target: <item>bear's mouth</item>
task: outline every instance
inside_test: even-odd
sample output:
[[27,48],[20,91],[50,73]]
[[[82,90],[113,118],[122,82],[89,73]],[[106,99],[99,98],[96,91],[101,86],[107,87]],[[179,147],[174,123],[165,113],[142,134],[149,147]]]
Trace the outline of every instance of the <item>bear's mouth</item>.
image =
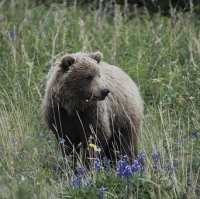
[[100,96],[99,94],[98,96],[96,95],[94,95],[94,93],[90,94],[92,95],[88,97],[83,100],[87,103],[97,101],[101,101],[105,100],[105,99],[108,95],[109,92],[111,92],[107,89],[103,90],[103,91]]
[[106,100],[104,99],[108,96],[96,96],[92,95],[91,97],[85,99],[85,102],[88,103],[94,101],[92,102],[97,101],[101,101]]
[[86,98],[85,101],[86,103],[90,103],[89,102],[94,100],[94,94],[92,93],[90,97]]

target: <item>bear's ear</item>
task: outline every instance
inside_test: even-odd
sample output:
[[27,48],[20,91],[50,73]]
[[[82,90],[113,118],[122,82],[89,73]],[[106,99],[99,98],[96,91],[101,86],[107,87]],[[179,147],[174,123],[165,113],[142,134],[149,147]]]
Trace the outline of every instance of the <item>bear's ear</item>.
[[101,52],[97,51],[98,52],[90,53],[89,52],[89,57],[97,61],[98,64],[101,60],[103,56],[103,54]]
[[62,58],[60,66],[61,68],[66,70],[67,69],[73,64],[74,64],[75,60],[75,58],[69,55],[66,56]]

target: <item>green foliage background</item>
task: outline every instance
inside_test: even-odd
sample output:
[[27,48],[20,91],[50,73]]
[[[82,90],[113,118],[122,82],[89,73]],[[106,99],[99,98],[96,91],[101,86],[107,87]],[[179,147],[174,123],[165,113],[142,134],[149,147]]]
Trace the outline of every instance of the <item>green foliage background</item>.
[[[136,10],[132,17],[128,17],[119,5],[114,6],[113,14],[107,14],[104,10],[78,7],[75,3],[68,7],[61,4],[52,4],[47,7],[42,4],[36,7],[30,7],[28,1],[13,1],[9,2],[0,1],[0,150],[0,198],[85,198],[98,198],[97,189],[102,185],[108,187],[106,198],[127,198],[125,191],[127,185],[118,179],[114,173],[109,178],[103,174],[87,174],[92,178],[93,187],[89,189],[74,190],[70,186],[70,177],[74,172],[68,167],[64,168],[60,154],[57,150],[54,138],[48,131],[42,119],[41,104],[44,88],[45,77],[52,59],[60,53],[82,51],[91,51],[100,50],[104,55],[104,61],[120,66],[135,80],[140,88],[145,104],[145,112],[144,121],[141,129],[140,150],[145,152],[147,157],[147,173],[145,177],[134,179],[134,198],[198,198],[200,194],[199,178],[200,158],[199,138],[200,134],[200,116],[199,112],[200,102],[200,26],[198,17],[192,13],[172,12],[170,17],[161,16],[159,13],[151,17],[148,12]],[[176,162],[176,172],[172,178],[163,172],[157,175],[151,172],[151,152],[155,147],[159,150],[163,166],[169,162]],[[64,174],[58,172],[60,164]],[[195,131],[195,140],[191,137]]]

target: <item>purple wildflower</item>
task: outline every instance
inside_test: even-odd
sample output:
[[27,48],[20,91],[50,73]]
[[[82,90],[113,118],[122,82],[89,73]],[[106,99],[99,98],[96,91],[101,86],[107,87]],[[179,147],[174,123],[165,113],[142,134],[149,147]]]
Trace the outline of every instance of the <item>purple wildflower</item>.
[[124,155],[124,157],[123,155],[121,159],[124,161],[128,162],[129,159],[127,155]]
[[81,186],[81,179],[78,177],[77,177],[73,179],[72,182],[72,187],[75,188],[80,188]]
[[117,162],[116,172],[118,176],[122,177],[124,174],[124,170],[125,168],[128,164],[128,162],[124,160],[122,160],[122,159]]
[[198,132],[197,131],[193,131],[191,134],[191,138],[192,140],[196,140],[198,137]]
[[143,164],[145,160],[145,154],[146,153],[142,152],[138,155],[137,159],[139,163]]
[[103,187],[99,188],[99,199],[104,199],[104,194],[106,191],[108,189],[102,186]]
[[75,172],[77,177],[81,177],[85,175],[86,171],[84,167],[79,167],[75,170],[77,171]]
[[134,160],[131,166],[131,169],[133,173],[135,173],[141,170],[141,165],[138,160]]
[[145,171],[145,154],[146,153],[142,152],[138,155],[137,159],[140,165],[140,171],[143,172]]
[[158,171],[158,167],[159,169],[158,164],[153,163],[152,167],[153,165],[153,170],[156,171]]
[[157,163],[159,161],[160,157],[159,153],[155,150],[154,150],[152,154],[152,158],[154,163]]
[[8,33],[8,37],[10,41],[14,42],[16,39],[16,28],[14,25],[13,30],[9,31]]
[[96,172],[99,172],[101,168],[101,163],[99,158],[96,158],[94,161],[94,168]]
[[130,165],[126,165],[128,166],[125,166],[123,173],[124,178],[125,177],[129,177],[132,176],[133,172],[132,173],[132,169]]
[[159,166],[160,154],[154,149],[154,150],[152,154],[153,166],[153,170],[156,171],[158,170]]

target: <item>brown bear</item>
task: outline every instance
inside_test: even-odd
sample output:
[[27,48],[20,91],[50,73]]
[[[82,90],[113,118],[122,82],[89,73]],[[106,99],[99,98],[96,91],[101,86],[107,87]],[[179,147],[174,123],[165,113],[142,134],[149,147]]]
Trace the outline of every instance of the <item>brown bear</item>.
[[70,154],[73,148],[79,151],[80,142],[85,152],[88,148],[88,140],[92,137],[95,144],[99,146],[105,155],[112,160],[117,157],[117,154],[126,154],[131,160],[137,155],[138,135],[143,112],[143,101],[140,95],[138,88],[132,79],[121,69],[113,65],[101,61],[102,55],[99,51],[92,53],[81,53],[67,54],[60,58],[54,63],[49,71],[45,94],[43,101],[43,109],[46,121],[49,127],[54,133],[61,144],[64,148],[64,154]]

